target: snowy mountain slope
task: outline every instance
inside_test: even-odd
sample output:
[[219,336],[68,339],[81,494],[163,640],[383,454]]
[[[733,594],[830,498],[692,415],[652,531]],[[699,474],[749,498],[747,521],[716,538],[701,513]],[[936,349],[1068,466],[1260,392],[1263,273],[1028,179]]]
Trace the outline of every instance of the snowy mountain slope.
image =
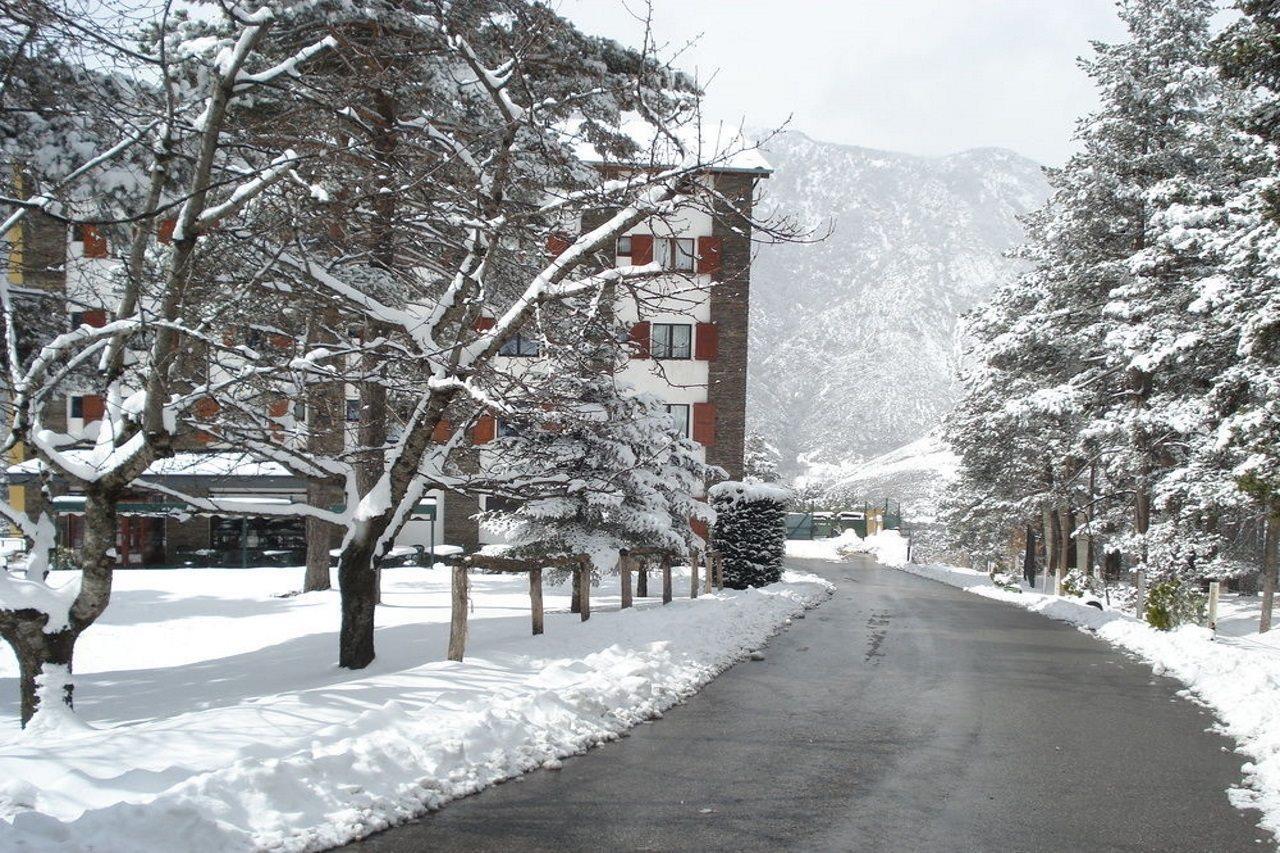
[[1001,255],[1022,238],[1017,216],[1039,205],[1049,192],[1039,165],[1004,149],[978,149],[936,159],[815,141],[793,131],[768,141],[767,154],[777,172],[765,183],[762,210],[793,214],[812,224],[831,222],[836,230],[828,240],[817,244],[768,246],[760,250],[753,270],[749,402],[751,425],[782,450],[784,473],[794,473],[797,454],[809,453],[830,461],[866,457],[909,443],[933,427],[955,399],[958,316],[1016,273],[1014,264]]
[[908,520],[926,522],[936,520],[939,500],[946,485],[956,474],[959,460],[934,430],[913,442],[863,462],[812,463],[796,481],[796,486],[806,491],[812,489],[820,491],[831,505],[851,504],[864,500],[876,502],[888,496],[901,503],[903,514]]

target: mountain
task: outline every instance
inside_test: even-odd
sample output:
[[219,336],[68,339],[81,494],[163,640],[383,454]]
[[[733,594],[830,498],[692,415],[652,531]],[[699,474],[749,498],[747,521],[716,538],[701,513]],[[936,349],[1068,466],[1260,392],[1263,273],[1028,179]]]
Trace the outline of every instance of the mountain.
[[866,461],[810,464],[803,475],[796,478],[794,485],[802,493],[815,493],[823,496],[824,504],[833,506],[854,505],[865,500],[877,503],[886,497],[891,497],[901,505],[903,517],[914,522],[931,522],[936,520],[943,491],[948,482],[956,475],[959,459],[941,439],[936,429],[919,439]]
[[863,458],[912,442],[933,428],[955,400],[960,315],[1017,273],[1016,264],[1001,255],[1022,239],[1018,216],[1040,205],[1050,192],[1040,165],[1011,151],[987,148],[930,158],[816,141],[796,132],[785,132],[765,142],[765,152],[776,171],[764,186],[761,212],[792,215],[820,231],[829,224],[833,233],[820,243],[761,246],[753,269],[749,383],[750,426],[781,449],[785,473],[795,473],[799,455],[830,462]]

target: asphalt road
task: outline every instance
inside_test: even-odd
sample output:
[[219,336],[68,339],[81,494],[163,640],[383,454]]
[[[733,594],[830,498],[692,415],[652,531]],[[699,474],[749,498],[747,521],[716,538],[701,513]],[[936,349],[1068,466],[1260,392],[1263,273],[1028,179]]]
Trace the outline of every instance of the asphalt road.
[[837,582],[836,596],[772,641],[762,662],[741,662],[661,720],[636,728],[630,737],[565,762],[563,770],[538,772],[451,804],[433,815],[350,846],[359,851],[493,850],[746,850],[779,849],[883,851],[1227,851],[1272,849],[1270,838],[1254,826],[1257,813],[1234,810],[1224,792],[1241,779],[1241,761],[1225,738],[1205,731],[1212,719],[1191,702],[1175,697],[1178,685],[1068,625],[865,561],[845,564],[791,561]]

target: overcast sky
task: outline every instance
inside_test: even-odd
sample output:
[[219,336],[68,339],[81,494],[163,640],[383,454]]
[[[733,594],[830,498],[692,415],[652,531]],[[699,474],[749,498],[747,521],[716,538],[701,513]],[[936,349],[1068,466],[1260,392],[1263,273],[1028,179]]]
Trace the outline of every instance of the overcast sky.
[[[1112,0],[655,0],[657,33],[673,48],[698,38],[678,64],[710,82],[706,110],[715,117],[772,127],[793,114],[793,127],[821,140],[932,155],[981,146],[1004,146],[1048,164],[1059,165],[1071,151],[1070,135],[1076,117],[1094,107],[1092,88],[1074,60],[1088,51],[1090,39],[1117,40],[1122,36]],[[637,45],[644,30],[623,3],[642,9],[640,0],[557,0],[560,10],[584,30]]]

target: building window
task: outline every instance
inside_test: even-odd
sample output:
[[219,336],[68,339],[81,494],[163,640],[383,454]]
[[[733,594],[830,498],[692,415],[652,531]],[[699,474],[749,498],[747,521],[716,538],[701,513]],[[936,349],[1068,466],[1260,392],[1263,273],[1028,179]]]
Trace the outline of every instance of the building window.
[[504,342],[499,351],[499,355],[511,357],[536,357],[540,355],[540,342],[533,338],[522,333],[518,334]]
[[629,257],[633,254],[632,243],[632,238],[629,236],[623,236],[618,238],[617,243],[616,255],[622,257]]
[[690,434],[690,406],[687,404],[668,404],[666,408],[678,433],[683,437],[688,438]]
[[348,398],[345,402],[346,406],[345,415],[346,422],[356,422],[360,421],[361,404],[359,399]]
[[655,240],[658,259],[663,269],[681,272],[693,272],[695,268],[696,241],[691,238],[671,238]]
[[521,435],[522,431],[519,425],[504,418],[497,419],[496,430],[496,436],[499,438],[511,438]]
[[688,324],[671,324],[653,323],[652,328],[652,334],[650,352],[654,359],[691,359],[692,339],[692,326]]
[[70,417],[75,418],[84,418],[84,397],[80,396],[72,396],[70,399]]

